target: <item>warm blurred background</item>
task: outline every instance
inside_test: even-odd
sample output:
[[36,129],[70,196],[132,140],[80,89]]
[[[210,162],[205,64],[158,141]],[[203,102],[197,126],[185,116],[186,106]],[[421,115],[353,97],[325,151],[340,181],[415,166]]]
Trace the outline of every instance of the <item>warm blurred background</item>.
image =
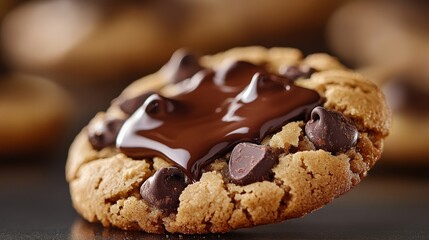
[[[317,219],[334,218],[333,213],[341,213],[348,206],[358,205],[363,202],[362,211],[352,213],[363,217],[365,212],[375,211],[374,206],[387,206],[374,223],[391,219],[393,209],[412,205],[408,217],[415,220],[403,221],[417,227],[423,213],[428,214],[429,154],[429,2],[416,0],[302,0],[298,1],[276,0],[167,0],[163,1],[63,0],[0,0],[0,209],[3,217],[0,221],[0,239],[16,239],[34,234],[45,240],[56,234],[60,238],[87,239],[110,232],[82,222],[72,210],[64,177],[64,169],[68,147],[79,130],[99,111],[104,110],[123,88],[136,79],[159,69],[176,49],[185,47],[199,54],[215,53],[232,47],[254,45],[296,47],[305,53],[326,52],[338,56],[342,62],[366,75],[382,87],[394,114],[392,132],[386,144],[386,151],[382,160],[358,190],[331,207],[331,213],[325,211],[306,221],[291,223],[297,231],[315,223]],[[365,200],[360,194],[376,195],[375,201]],[[123,238],[120,232],[114,231],[115,240]],[[266,228],[267,234],[278,231],[274,228]],[[338,228],[325,226],[335,234]],[[327,221],[338,226],[345,222]],[[344,240],[345,235],[330,235]],[[355,219],[349,224],[363,224]],[[429,237],[429,230],[422,235]],[[304,238],[295,231],[297,238]],[[386,225],[397,230],[397,226]]]

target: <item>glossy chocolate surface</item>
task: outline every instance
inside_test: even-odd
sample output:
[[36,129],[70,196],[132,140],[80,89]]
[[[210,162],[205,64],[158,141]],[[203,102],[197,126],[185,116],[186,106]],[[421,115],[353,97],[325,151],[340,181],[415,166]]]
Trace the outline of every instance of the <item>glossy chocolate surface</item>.
[[306,123],[305,132],[309,139],[318,149],[322,149],[333,153],[344,152],[348,150],[357,143],[358,135],[358,130],[352,122],[341,113],[336,111],[327,109],[319,106],[313,109],[311,113],[311,119]]
[[268,180],[272,169],[274,165],[278,162],[278,157],[269,146],[266,146],[248,143],[238,143],[234,148],[231,153],[229,164],[229,176],[232,182],[239,185],[245,185],[259,181]]
[[182,171],[175,167],[165,167],[167,168],[162,168],[155,172],[155,174],[147,179],[141,186],[140,191],[141,196],[147,203],[160,209],[168,212],[175,211],[178,207],[180,202],[179,199],[181,192],[187,187],[186,178]]
[[320,97],[316,91],[296,86],[288,79],[269,74],[263,67],[246,62],[234,62],[215,70],[205,69],[181,83],[180,93],[170,98],[166,98],[158,94],[151,95],[137,111],[126,121],[117,138],[117,146],[124,154],[137,159],[156,156],[164,157],[182,170],[194,181],[199,179],[203,167],[234,147],[237,143],[244,142],[260,143],[264,137],[276,131],[286,123],[292,120],[301,119],[320,103]]

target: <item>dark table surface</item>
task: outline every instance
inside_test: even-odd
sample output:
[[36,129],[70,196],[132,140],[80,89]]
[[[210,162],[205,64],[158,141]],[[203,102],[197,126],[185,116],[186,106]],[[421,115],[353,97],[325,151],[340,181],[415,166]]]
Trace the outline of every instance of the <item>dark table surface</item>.
[[383,166],[377,167],[363,182],[348,193],[319,210],[300,219],[289,220],[282,223],[234,231],[227,234],[220,234],[196,236],[176,235],[155,235],[138,232],[127,232],[115,229],[105,229],[98,224],[88,223],[80,218],[72,208],[68,191],[63,172],[64,160],[55,162],[33,163],[26,162],[18,164],[0,164],[0,240],[16,239],[171,239],[319,239],[429,239],[429,179],[428,168],[421,168],[417,171],[408,169],[396,168],[392,170]]

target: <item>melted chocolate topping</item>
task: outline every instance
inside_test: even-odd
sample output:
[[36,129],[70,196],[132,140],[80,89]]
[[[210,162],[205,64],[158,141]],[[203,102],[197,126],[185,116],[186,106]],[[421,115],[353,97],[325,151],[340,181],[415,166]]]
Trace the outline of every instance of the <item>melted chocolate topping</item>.
[[177,96],[166,98],[158,94],[151,95],[135,113],[126,121],[117,138],[117,147],[125,154],[134,158],[140,158],[158,156],[165,158],[184,171],[184,173],[194,181],[200,178],[202,168],[241,142],[247,142],[260,143],[264,137],[278,130],[286,123],[299,118],[303,119],[315,107],[320,104],[320,97],[317,92],[294,85],[292,81],[282,77],[268,74],[265,68],[245,62],[235,62],[227,66],[214,71],[206,69],[199,72],[189,79],[183,81],[183,88]]

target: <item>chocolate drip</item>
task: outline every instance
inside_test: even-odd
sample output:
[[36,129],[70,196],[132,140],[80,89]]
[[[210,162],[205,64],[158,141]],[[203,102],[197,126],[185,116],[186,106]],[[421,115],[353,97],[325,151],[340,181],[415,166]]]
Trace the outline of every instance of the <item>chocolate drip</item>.
[[299,118],[303,118],[316,106],[320,104],[320,97],[317,92],[296,86],[290,80],[268,74],[264,68],[245,62],[236,62],[216,71],[201,71],[190,79],[185,80],[183,85],[188,86],[172,98],[166,98],[156,94],[150,96],[140,108],[126,121],[117,138],[117,147],[125,154],[134,158],[160,156],[165,158],[184,171],[184,173],[194,181],[200,178],[202,168],[218,157],[230,150],[238,143],[243,142],[260,143],[264,137],[276,131],[287,122]]

